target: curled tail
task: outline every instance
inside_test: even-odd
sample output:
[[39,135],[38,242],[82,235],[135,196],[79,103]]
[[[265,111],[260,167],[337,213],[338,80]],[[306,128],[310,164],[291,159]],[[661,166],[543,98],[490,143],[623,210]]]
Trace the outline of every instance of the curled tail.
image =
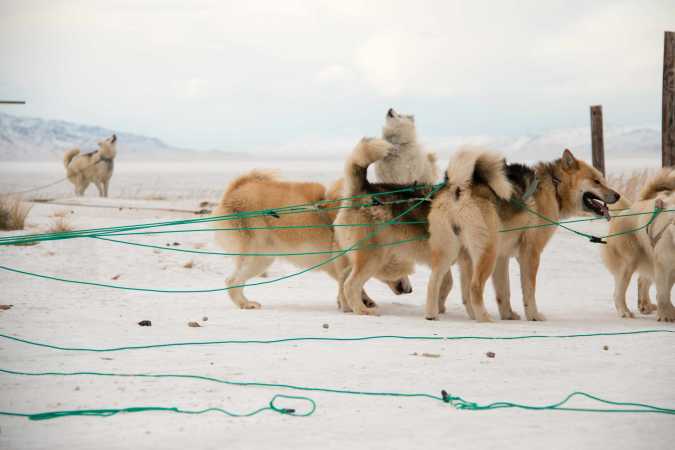
[[69,165],[73,158],[75,158],[78,154],[79,156],[80,150],[77,148],[72,148],[74,149],[67,150],[64,155],[63,161],[65,169],[66,167],[67,169]]
[[355,147],[345,165],[344,192],[347,196],[353,196],[363,192],[368,183],[367,178],[367,170],[368,166],[385,157],[394,146],[385,140],[374,138],[363,138]]
[[504,200],[509,200],[513,193],[513,187],[509,181],[504,170],[505,164],[503,156],[497,153],[478,148],[465,148],[459,150],[450,161],[446,174],[446,183],[451,186],[455,186],[462,190],[468,189],[473,185],[481,184],[487,186],[500,198]]
[[641,200],[647,200],[655,198],[660,192],[671,192],[675,191],[675,168],[663,168],[654,176],[649,179],[641,191],[639,198]]

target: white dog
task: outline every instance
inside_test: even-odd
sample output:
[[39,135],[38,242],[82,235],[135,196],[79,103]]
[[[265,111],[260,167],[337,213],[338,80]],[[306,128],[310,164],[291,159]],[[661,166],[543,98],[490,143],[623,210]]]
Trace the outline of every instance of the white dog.
[[376,176],[379,181],[384,183],[405,184],[415,183],[432,184],[438,179],[438,170],[436,164],[436,155],[424,151],[417,142],[415,120],[413,115],[402,115],[390,108],[386,116],[382,137],[396,147],[383,159],[374,163]]
[[80,149],[74,148],[67,151],[64,155],[64,163],[67,173],[67,178],[75,187],[75,192],[77,196],[82,196],[90,183],[94,183],[101,197],[108,197],[108,192],[109,182],[112,176],[114,167],[114,159],[116,155],[116,143],[117,139],[115,133],[111,137],[99,142],[98,141],[99,149],[93,152],[84,154],[80,154]]

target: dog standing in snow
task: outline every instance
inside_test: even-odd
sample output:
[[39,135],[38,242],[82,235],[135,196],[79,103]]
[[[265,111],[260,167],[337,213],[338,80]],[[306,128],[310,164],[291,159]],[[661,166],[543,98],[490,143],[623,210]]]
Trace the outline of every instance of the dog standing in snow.
[[96,186],[101,197],[108,197],[108,192],[109,182],[112,176],[114,167],[114,159],[116,155],[116,146],[117,138],[115,134],[102,141],[98,142],[99,149],[90,153],[80,154],[80,148],[74,148],[66,151],[63,162],[67,172],[67,178],[75,187],[75,192],[77,196],[82,196],[88,186],[92,183]]

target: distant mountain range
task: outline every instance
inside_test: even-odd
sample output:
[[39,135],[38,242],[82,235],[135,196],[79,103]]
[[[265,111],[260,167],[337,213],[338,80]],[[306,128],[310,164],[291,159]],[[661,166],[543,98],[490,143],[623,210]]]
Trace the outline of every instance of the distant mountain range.
[[[591,152],[591,144],[590,127],[580,127],[548,131],[540,134],[515,137],[472,136],[460,136],[430,140],[428,145],[443,152],[447,149],[453,149],[460,145],[466,144],[486,146],[502,152],[512,159],[524,160],[544,160],[558,157],[566,147],[570,149],[578,156],[590,160]],[[661,141],[661,131],[655,127],[607,126],[604,130],[605,159],[616,157],[624,158],[629,157],[660,157]]]
[[[120,158],[151,159],[161,156],[166,159],[193,159],[248,158],[248,153],[211,151],[207,152],[196,152],[172,146],[156,138],[99,127],[63,121],[21,117],[0,113],[0,160],[59,160],[65,149],[79,147],[83,152],[95,150],[97,141],[116,133],[119,140]],[[437,152],[441,158],[446,157],[460,145],[468,144],[485,146],[505,153],[510,159],[525,160],[551,159],[558,156],[564,148],[571,148],[579,157],[590,158],[590,128],[581,127],[550,131],[539,134],[520,136],[454,136],[426,139],[421,137],[425,147]],[[660,130],[655,127],[607,126],[605,130],[605,148],[607,157],[656,157],[660,154],[661,138]],[[276,159],[291,158],[333,159],[341,158],[347,154],[356,140],[347,137],[333,140],[309,139],[267,147],[250,149],[252,154],[263,155]]]

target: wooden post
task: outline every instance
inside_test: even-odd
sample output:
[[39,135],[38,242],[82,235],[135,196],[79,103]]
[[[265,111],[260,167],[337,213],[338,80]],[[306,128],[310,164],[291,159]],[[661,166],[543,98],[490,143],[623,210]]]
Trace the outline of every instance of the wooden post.
[[603,129],[602,106],[600,105],[590,106],[592,145],[592,158],[593,166],[605,175],[604,143]]
[[662,166],[666,167],[675,165],[675,32],[666,31],[664,39],[663,87],[662,94]]

